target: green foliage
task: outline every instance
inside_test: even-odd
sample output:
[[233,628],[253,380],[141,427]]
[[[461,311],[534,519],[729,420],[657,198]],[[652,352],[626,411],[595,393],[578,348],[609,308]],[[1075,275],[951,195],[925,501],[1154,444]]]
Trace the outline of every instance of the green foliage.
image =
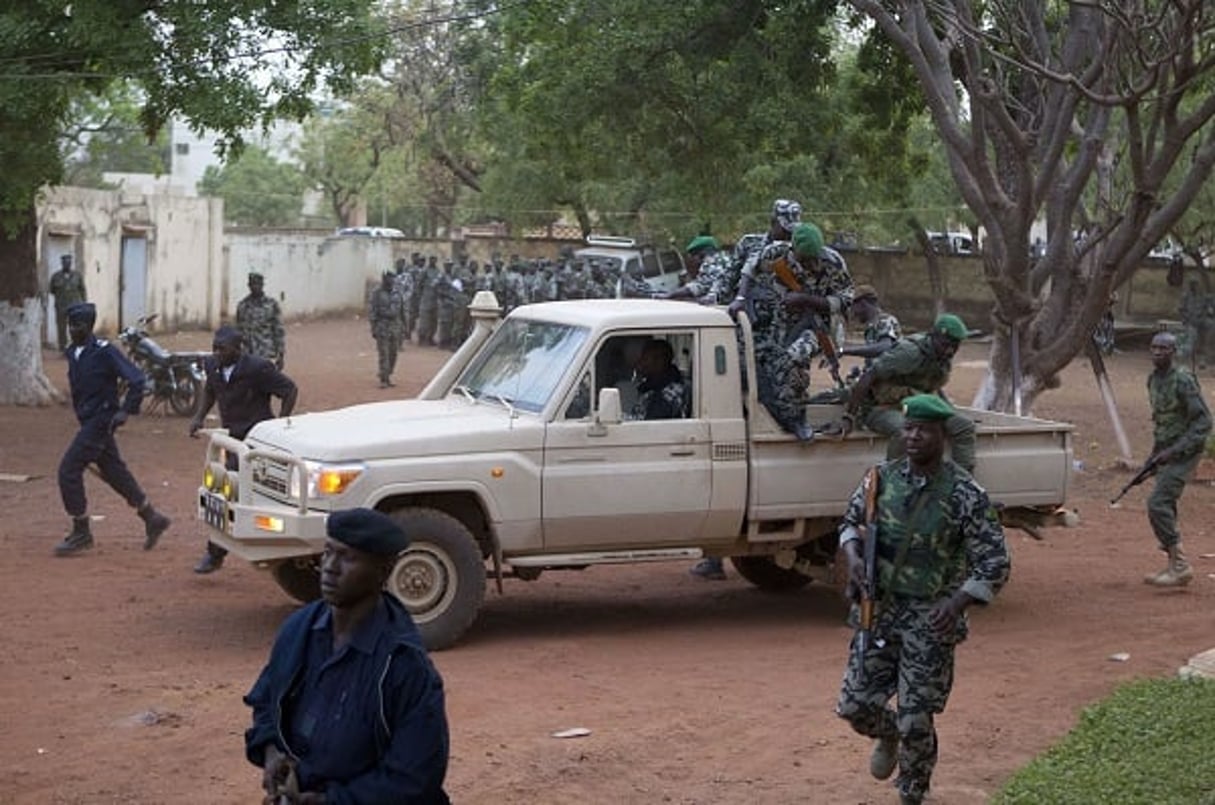
[[1215,682],[1201,679],[1140,680],[1121,687],[1106,700],[1084,711],[1077,727],[1065,739],[1017,773],[993,799],[993,805],[1105,805],[1187,805],[1215,803],[1215,730]]
[[274,0],[164,0],[155,4],[132,0],[80,0],[70,3],[9,3],[0,8],[0,53],[5,54],[0,74],[0,158],[5,166],[5,181],[0,184],[0,225],[11,237],[28,217],[38,188],[63,178],[60,139],[69,128],[73,102],[88,95],[100,95],[118,80],[129,80],[141,89],[140,127],[151,140],[175,114],[220,133],[226,145],[241,146],[241,130],[283,116],[300,117],[310,109],[312,94],[323,84],[347,92],[354,77],[377,66],[383,39],[370,10],[374,0],[314,0],[304,3],[285,3]]
[[239,157],[230,161],[221,169],[209,166],[199,184],[199,193],[224,198],[225,223],[243,226],[294,226],[299,224],[303,193],[308,187],[307,181],[296,167],[276,160],[262,148],[249,146],[243,149]]
[[67,184],[84,187],[101,188],[106,186],[101,175],[105,172],[121,172],[158,174],[167,173],[169,166],[169,138],[166,130],[158,132],[151,143],[140,124],[140,94],[128,81],[113,84],[101,95],[84,95],[73,99],[64,139],[73,150],[67,153],[64,180]]

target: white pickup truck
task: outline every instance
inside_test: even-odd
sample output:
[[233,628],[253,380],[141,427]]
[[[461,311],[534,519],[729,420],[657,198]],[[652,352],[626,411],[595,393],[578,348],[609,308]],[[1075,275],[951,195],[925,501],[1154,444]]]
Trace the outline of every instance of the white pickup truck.
[[[328,511],[357,506],[375,507],[396,517],[413,539],[393,570],[389,588],[410,608],[429,647],[448,647],[469,628],[482,606],[488,579],[535,579],[544,570],[713,556],[730,557],[740,575],[761,588],[784,589],[831,577],[838,517],[866,468],[883,457],[886,440],[861,430],[840,439],[800,443],[779,429],[740,378],[740,358],[748,362],[747,376],[755,377],[749,327],[744,316],[738,327],[722,309],[672,301],[612,300],[557,302],[522,306],[500,321],[492,295],[482,292],[474,302],[475,331],[416,399],[374,403],[262,422],[241,442],[215,431],[210,438],[197,511],[217,544],[271,572],[283,590],[303,601],[319,596],[317,569]],[[1006,521],[1032,528],[1059,520],[1072,466],[1071,427],[1067,424],[965,409],[977,422],[977,477],[1001,507]],[[626,416],[636,392],[631,369],[643,342],[656,337],[669,343],[690,390],[687,418],[639,421]],[[815,425],[839,416],[837,406],[811,406],[806,416]],[[235,455],[238,470],[225,469]]]

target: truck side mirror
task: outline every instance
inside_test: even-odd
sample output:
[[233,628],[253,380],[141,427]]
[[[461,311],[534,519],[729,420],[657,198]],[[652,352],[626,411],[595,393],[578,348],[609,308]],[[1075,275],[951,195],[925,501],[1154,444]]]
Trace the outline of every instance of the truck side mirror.
[[606,425],[619,424],[622,420],[620,393],[619,389],[612,387],[603,387],[599,393],[597,410],[589,431],[589,435],[606,435]]

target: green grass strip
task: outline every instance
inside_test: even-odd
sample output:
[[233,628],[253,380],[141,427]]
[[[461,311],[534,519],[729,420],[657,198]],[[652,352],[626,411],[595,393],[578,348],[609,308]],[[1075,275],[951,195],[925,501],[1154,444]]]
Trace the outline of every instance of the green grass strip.
[[1215,680],[1189,679],[1136,680],[1121,687],[1103,701],[1085,709],[1077,726],[1060,742],[1015,774],[992,800],[992,805],[1169,805],[1215,805]]

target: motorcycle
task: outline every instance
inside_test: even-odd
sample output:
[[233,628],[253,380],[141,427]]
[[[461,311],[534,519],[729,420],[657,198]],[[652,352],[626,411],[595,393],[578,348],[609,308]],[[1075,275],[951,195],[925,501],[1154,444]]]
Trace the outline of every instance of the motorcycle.
[[177,414],[184,416],[192,415],[200,402],[205,383],[204,360],[211,352],[168,352],[148,335],[146,328],[154,322],[159,314],[151,314],[139,318],[135,324],[123,327],[118,336],[133,362],[146,376],[145,401],[153,407],[164,403]]

